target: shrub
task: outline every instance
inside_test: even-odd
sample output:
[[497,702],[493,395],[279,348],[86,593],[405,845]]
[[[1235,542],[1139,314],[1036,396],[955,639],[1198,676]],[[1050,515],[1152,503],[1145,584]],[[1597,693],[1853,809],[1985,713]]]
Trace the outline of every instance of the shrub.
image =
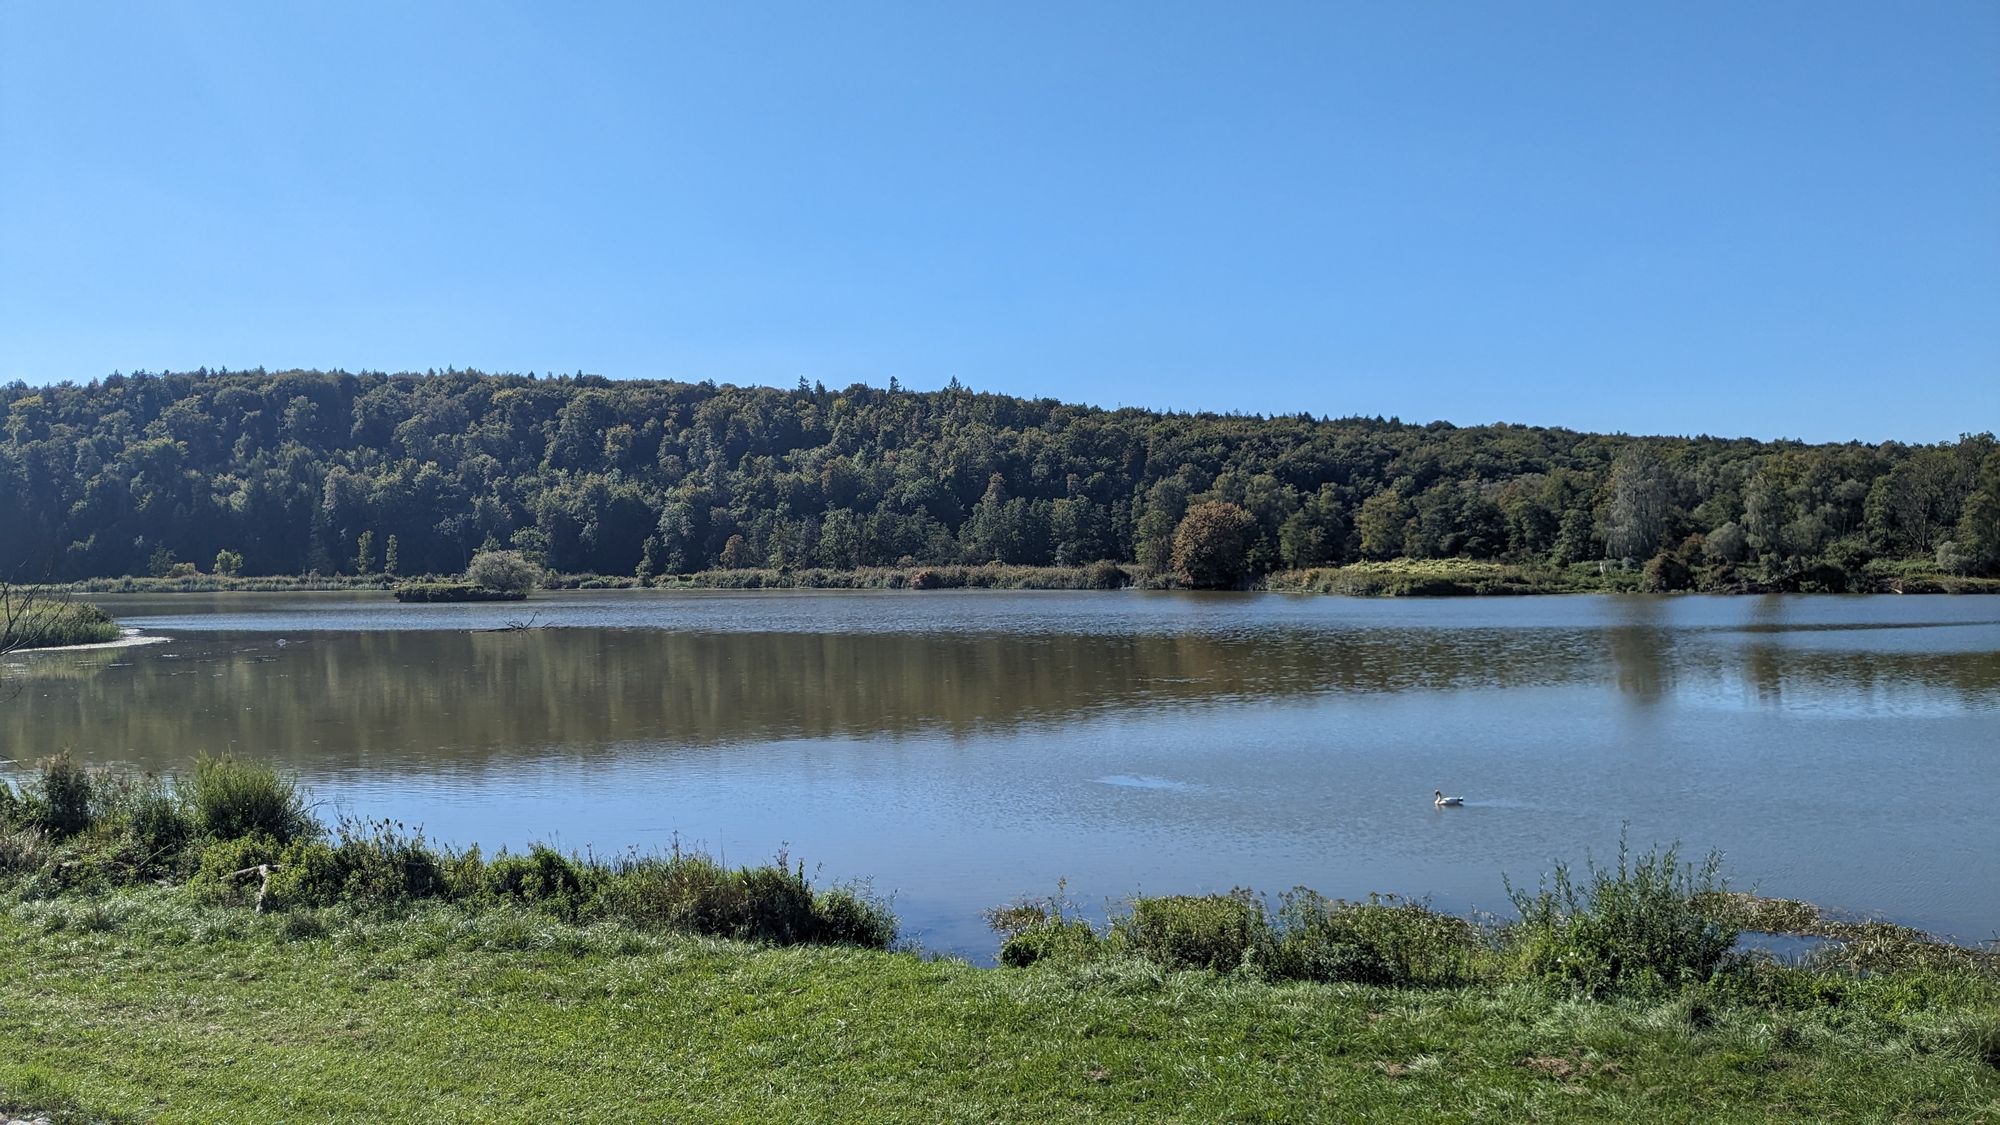
[[816,934],[813,893],[801,867],[794,869],[787,867],[781,854],[777,863],[744,869],[737,873],[744,891],[743,914],[732,936],[784,944],[811,940]]
[[1692,570],[1678,555],[1663,551],[1647,561],[1642,571],[1640,589],[1644,592],[1669,592],[1691,589],[1694,583]]
[[157,778],[147,775],[103,775],[94,780],[94,818],[100,828],[128,842],[136,867],[134,875],[160,875],[178,872],[182,855],[198,833],[186,810]]
[[887,905],[855,887],[835,887],[815,895],[813,906],[814,928],[812,940],[820,943],[853,945],[869,948],[889,948],[897,937],[898,921]]
[[1078,964],[1098,960],[1113,951],[1113,943],[1079,914],[1073,903],[1059,890],[1057,895],[1044,900],[1019,902],[987,911],[985,917],[988,927],[1004,938],[998,957],[1001,964],[1013,967],[1023,967],[1040,962]]
[[705,856],[675,852],[671,857],[628,860],[616,869],[603,894],[606,911],[640,926],[697,933],[728,934],[741,912],[742,892],[727,870]]
[[190,893],[197,901],[225,905],[251,905],[256,899],[262,881],[254,876],[239,876],[238,872],[259,866],[279,863],[283,849],[269,837],[253,836],[213,841],[203,849],[195,872],[187,885]]
[[573,919],[581,910],[585,900],[586,870],[551,847],[536,844],[527,855],[499,855],[485,865],[480,877],[481,889],[493,896],[510,901],[547,907]]
[[1131,577],[1126,570],[1115,562],[1107,560],[1100,560],[1084,568],[1084,583],[1089,589],[1104,590],[1120,589],[1130,584]]
[[1117,923],[1116,931],[1133,951],[1169,969],[1209,969],[1227,972],[1251,961],[1258,946],[1269,939],[1269,925],[1261,903],[1247,892],[1239,890],[1226,895],[1150,897],[1133,900],[1131,913]]
[[177,790],[190,807],[194,824],[201,833],[216,839],[236,839],[257,835],[266,836],[281,844],[320,832],[320,826],[307,809],[296,785],[267,764],[242,762],[229,757],[213,758],[205,755],[197,759],[192,776],[177,780]]
[[1101,959],[1112,951],[1112,944],[1084,919],[1053,917],[1005,938],[998,955],[1001,964],[1020,968],[1042,962],[1057,964],[1082,964]]
[[42,763],[39,780],[32,795],[39,827],[54,837],[63,838],[82,831],[91,824],[93,779],[87,770],[66,750]]
[[402,824],[385,819],[374,821],[343,820],[336,828],[336,840],[332,852],[343,883],[340,897],[356,904],[377,905],[443,897],[447,890],[444,859],[424,838],[421,831],[406,832]]
[[1042,903],[1024,903],[987,912],[988,926],[1005,937],[997,957],[1002,965],[1024,967],[1035,963],[1080,964],[1100,959],[1112,952],[1112,943],[1085,919],[1067,911],[1065,903],[1058,898]]
[[791,868],[782,854],[774,864],[731,871],[706,856],[676,851],[669,857],[626,860],[607,876],[598,903],[605,913],[642,927],[747,940],[859,944],[883,949],[895,940],[896,920],[887,907],[852,888],[837,888],[815,894],[801,867]]
[[1228,587],[1237,584],[1245,576],[1248,540],[1255,526],[1255,519],[1240,506],[1226,502],[1212,501],[1193,506],[1181,520],[1173,535],[1170,565],[1175,578],[1183,584],[1198,588]]
[[1519,966],[1527,975],[1596,996],[1623,990],[1643,991],[1708,979],[1736,941],[1737,928],[1711,919],[1697,904],[1718,892],[1720,856],[1712,854],[1699,869],[1680,863],[1677,846],[1632,859],[1622,838],[1616,868],[1602,868],[1591,862],[1587,882],[1578,884],[1562,864],[1533,895],[1508,883],[1508,893],[1520,917],[1509,936]]
[[331,846],[322,839],[298,840],[282,851],[268,885],[266,907],[275,910],[289,910],[330,905],[342,900],[346,887],[346,870]]
[[284,849],[270,883],[270,909],[345,905],[362,907],[396,906],[420,900],[453,898],[452,858],[431,847],[420,831],[408,832],[396,821],[343,821],[336,828],[334,841],[303,837]]
[[1302,887],[1283,896],[1278,914],[1278,936],[1267,967],[1273,976],[1310,980],[1441,987],[1460,985],[1473,978],[1478,960],[1487,947],[1484,935],[1471,922],[1430,910],[1422,904],[1390,896],[1372,896],[1365,902],[1334,901]]
[[472,584],[510,593],[525,594],[534,588],[541,576],[541,570],[518,551],[482,551],[475,555],[468,566],[465,577]]

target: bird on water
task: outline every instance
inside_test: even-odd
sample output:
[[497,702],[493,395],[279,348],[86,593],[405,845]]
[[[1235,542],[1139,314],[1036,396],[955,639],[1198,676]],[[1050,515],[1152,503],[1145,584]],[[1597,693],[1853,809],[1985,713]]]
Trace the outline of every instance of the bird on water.
[[1463,797],[1449,797],[1445,796],[1441,790],[1434,790],[1434,807],[1459,806],[1463,804]]

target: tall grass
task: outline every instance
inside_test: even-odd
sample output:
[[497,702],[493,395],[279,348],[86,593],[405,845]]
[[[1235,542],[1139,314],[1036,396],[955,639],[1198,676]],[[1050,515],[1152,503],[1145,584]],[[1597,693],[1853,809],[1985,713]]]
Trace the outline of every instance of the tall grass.
[[1597,997],[1616,991],[1654,991],[1708,979],[1732,947],[1739,931],[1700,906],[1722,889],[1719,877],[1720,855],[1711,853],[1700,866],[1681,862],[1677,847],[1650,850],[1635,858],[1621,837],[1615,868],[1588,863],[1585,877],[1578,881],[1563,863],[1532,893],[1508,883],[1507,890],[1520,919],[1509,933],[1509,948],[1523,974]]
[[196,760],[192,773],[178,780],[176,788],[185,800],[196,831],[219,840],[263,835],[282,845],[320,831],[295,783],[267,765],[204,755]]
[[119,630],[113,619],[97,605],[56,597],[40,596],[24,602],[17,600],[9,606],[4,620],[0,620],[0,648],[41,648],[110,642],[118,638]]

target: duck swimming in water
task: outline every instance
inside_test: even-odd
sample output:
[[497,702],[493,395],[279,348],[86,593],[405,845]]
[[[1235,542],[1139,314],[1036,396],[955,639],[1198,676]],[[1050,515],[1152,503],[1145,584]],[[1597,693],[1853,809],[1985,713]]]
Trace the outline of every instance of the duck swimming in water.
[[1434,807],[1461,806],[1463,802],[1463,797],[1446,797],[1441,790],[1434,790]]

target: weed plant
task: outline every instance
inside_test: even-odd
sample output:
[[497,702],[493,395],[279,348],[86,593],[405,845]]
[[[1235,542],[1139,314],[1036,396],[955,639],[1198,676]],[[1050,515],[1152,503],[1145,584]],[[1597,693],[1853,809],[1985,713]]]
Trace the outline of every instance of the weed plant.
[[1708,979],[1737,940],[1738,928],[1702,910],[1699,903],[1720,891],[1720,855],[1712,853],[1699,867],[1681,862],[1677,848],[1654,849],[1634,859],[1622,837],[1615,868],[1588,863],[1585,879],[1577,880],[1563,863],[1532,893],[1508,883],[1508,893],[1520,919],[1510,930],[1507,943],[1519,970],[1528,977],[1572,988],[1587,995],[1600,996],[1616,991],[1656,991]]

